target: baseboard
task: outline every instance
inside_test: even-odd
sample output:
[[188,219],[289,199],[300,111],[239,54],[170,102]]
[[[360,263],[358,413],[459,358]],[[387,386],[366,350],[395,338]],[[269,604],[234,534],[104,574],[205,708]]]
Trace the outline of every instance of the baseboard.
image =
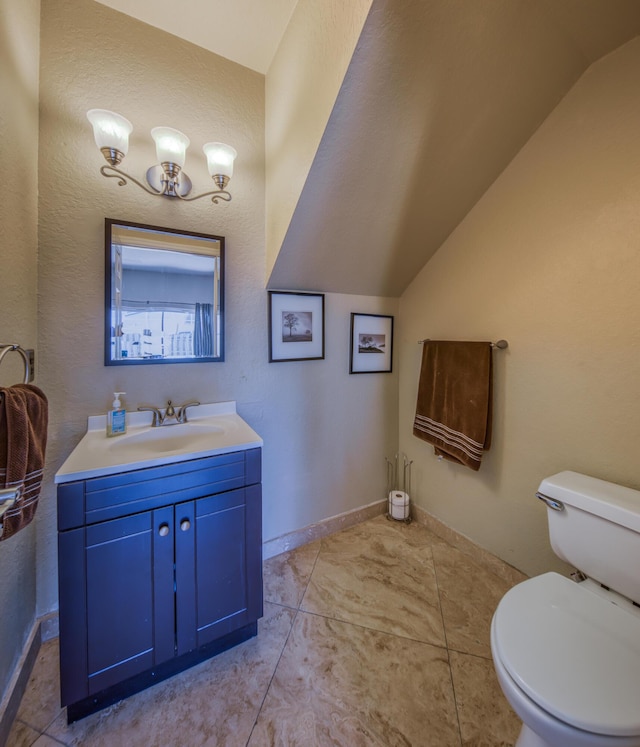
[[25,645],[0,707],[0,747],[4,747],[6,743],[16,716],[30,676],[36,661],[42,640],[40,620],[36,620]]
[[467,537],[448,526],[425,510],[414,504],[411,509],[412,517],[415,522],[424,526],[439,537],[474,560],[480,565],[509,583],[516,584],[526,579],[527,575],[478,545]]
[[372,518],[385,513],[387,509],[387,500],[381,500],[326,519],[292,532],[267,541],[263,543],[263,559],[266,560],[287,551],[291,550]]
[[57,611],[39,618],[40,626],[41,642],[44,643],[52,639],[59,637],[59,615]]
[[[381,500],[327,519],[273,539],[263,543],[263,556],[264,560],[294,549],[387,512],[388,507],[387,500]],[[446,542],[470,557],[488,570],[511,584],[519,583],[527,578],[525,574],[478,545],[468,538],[445,524],[422,508],[414,504],[410,507],[413,521],[424,526]]]

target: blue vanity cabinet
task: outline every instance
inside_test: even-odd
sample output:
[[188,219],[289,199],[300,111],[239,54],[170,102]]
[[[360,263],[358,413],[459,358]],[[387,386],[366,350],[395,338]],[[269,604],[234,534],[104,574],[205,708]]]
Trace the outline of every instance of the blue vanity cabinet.
[[260,448],[61,484],[58,490],[61,700],[71,722],[255,635],[262,612]]

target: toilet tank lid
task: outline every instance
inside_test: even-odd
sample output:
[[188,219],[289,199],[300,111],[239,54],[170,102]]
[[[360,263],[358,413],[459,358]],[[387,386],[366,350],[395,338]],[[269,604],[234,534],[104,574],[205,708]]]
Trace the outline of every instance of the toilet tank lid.
[[543,479],[539,487],[539,492],[544,495],[631,529],[640,533],[640,491],[572,471],[564,471]]

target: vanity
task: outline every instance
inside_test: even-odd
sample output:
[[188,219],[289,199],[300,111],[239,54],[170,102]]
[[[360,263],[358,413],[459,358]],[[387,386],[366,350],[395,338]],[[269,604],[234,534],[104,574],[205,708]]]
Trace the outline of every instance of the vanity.
[[105,436],[105,416],[89,418],[87,433],[57,473],[61,697],[70,723],[250,638],[257,633],[257,620],[262,616],[261,457],[262,439],[237,415],[234,401],[189,408],[189,422],[152,428],[150,412],[128,413],[128,433],[110,439]]

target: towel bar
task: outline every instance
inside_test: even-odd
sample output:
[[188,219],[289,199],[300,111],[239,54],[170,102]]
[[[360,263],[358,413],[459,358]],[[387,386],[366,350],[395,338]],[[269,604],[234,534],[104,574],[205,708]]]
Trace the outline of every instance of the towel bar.
[[[509,345],[508,341],[502,339],[495,342],[491,342],[490,344],[492,348],[502,349],[506,349]],[[419,339],[418,344],[422,344],[425,342],[431,341],[429,337],[424,339],[420,340]]]
[[0,363],[7,354],[12,351],[18,352],[23,359],[25,375],[24,376],[24,384],[28,383],[33,380],[33,350],[26,351],[19,344],[0,344]]

